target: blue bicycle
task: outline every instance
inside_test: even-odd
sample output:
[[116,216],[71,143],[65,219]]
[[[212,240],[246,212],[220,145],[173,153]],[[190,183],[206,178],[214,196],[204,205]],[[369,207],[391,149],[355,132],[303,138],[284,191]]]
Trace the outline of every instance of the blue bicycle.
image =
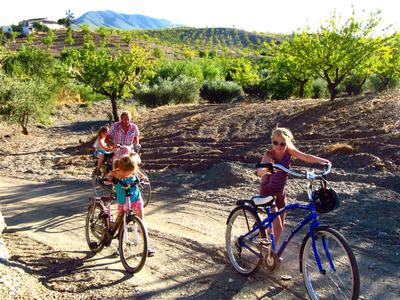
[[[359,273],[355,257],[345,238],[337,231],[327,226],[321,226],[317,219],[317,213],[324,213],[329,212],[338,207],[339,203],[337,195],[333,189],[327,188],[326,176],[331,170],[330,164],[322,174],[316,174],[313,170],[302,173],[295,172],[277,164],[265,163],[267,164],[257,164],[255,168],[267,168],[272,172],[277,170],[285,172],[294,176],[306,179],[309,203],[305,205],[301,204],[289,204],[278,211],[274,211],[274,196],[265,197],[255,196],[248,200],[240,200],[236,202],[237,207],[231,212],[227,220],[226,239],[226,248],[229,259],[234,268],[241,274],[249,275],[255,272],[263,261],[269,271],[273,271],[281,255],[289,242],[306,224],[310,224],[307,234],[303,240],[300,250],[299,264],[307,292],[311,299],[358,299],[360,284]],[[273,227],[273,222],[275,218],[289,210],[300,209],[310,213],[292,229],[287,239],[283,241],[278,249],[274,238]],[[259,213],[266,213],[267,217],[262,220]],[[319,182],[319,188],[314,186],[314,182]]]

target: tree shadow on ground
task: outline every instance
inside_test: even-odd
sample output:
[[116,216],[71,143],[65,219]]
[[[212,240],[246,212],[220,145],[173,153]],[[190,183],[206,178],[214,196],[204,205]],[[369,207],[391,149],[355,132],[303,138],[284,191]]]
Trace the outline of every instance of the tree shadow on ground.
[[64,125],[60,125],[52,127],[52,128],[56,133],[63,134],[83,133],[87,133],[91,132],[96,133],[99,129],[101,126],[110,125],[110,121],[104,120],[92,120],[88,121],[82,121],[70,123]]
[[[80,181],[71,181],[55,180],[41,183],[32,183],[20,184],[14,187],[12,191],[5,191],[0,198],[0,204],[5,207],[2,211],[6,219],[6,223],[10,226],[18,226],[20,230],[38,230],[45,231],[54,229],[64,222],[72,221],[74,215],[86,213],[91,193],[91,187],[88,182]],[[13,211],[16,204],[19,208],[20,213],[14,214]],[[33,223],[40,223],[34,227],[30,226],[24,227],[24,224]],[[34,201],[37,197],[41,201]],[[44,199],[49,198],[49,200],[41,200]]]
[[[107,287],[111,287],[130,279],[133,275],[117,268],[109,267],[113,263],[109,261],[108,257],[102,257],[94,258],[94,255],[88,251],[74,251],[73,254],[86,255],[82,258],[70,257],[66,255],[69,251],[52,251],[43,253],[39,256],[36,255],[27,257],[17,256],[11,257],[10,266],[22,268],[26,272],[39,277],[42,284],[47,288],[51,290],[70,294],[81,293],[92,290],[100,290]],[[118,276],[105,276],[101,282],[91,280],[93,274],[98,272],[118,273]]]

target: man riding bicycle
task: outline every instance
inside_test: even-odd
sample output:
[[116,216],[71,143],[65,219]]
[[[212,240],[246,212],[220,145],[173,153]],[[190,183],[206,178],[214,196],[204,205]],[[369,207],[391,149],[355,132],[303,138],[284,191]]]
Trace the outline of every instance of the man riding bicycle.
[[128,111],[123,111],[121,114],[121,121],[114,123],[111,127],[106,137],[105,142],[114,149],[114,160],[126,154],[130,155],[132,153],[133,147],[140,148],[139,139],[139,131],[138,126],[131,121],[131,113]]

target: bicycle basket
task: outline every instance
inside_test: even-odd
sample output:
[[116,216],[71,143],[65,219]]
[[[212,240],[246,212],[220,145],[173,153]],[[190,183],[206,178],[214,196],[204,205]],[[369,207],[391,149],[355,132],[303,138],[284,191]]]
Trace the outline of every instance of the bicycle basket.
[[339,207],[340,203],[340,201],[337,194],[332,188],[328,189],[324,187],[321,187],[321,188],[313,192],[313,196],[312,196],[315,204],[315,208],[317,212],[322,213],[327,213]]

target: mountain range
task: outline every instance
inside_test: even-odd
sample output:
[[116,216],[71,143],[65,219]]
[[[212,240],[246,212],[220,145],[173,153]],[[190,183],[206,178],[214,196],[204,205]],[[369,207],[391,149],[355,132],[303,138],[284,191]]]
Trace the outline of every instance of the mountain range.
[[182,25],[173,24],[171,21],[164,19],[159,19],[146,16],[138,14],[126,14],[108,10],[104,11],[90,11],[84,14],[80,17],[74,20],[74,24],[78,26],[82,24],[86,24],[92,27],[102,27],[116,28],[125,30],[134,29],[156,29],[177,27]]

